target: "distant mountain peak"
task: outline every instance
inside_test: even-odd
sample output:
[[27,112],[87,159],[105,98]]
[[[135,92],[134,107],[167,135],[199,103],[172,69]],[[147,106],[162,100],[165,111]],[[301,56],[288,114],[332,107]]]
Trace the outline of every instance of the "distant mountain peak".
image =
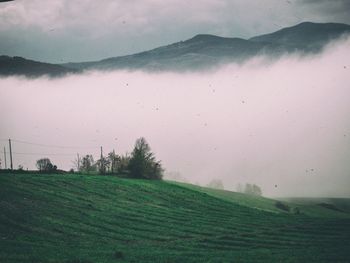
[[78,73],[78,70],[74,69],[67,68],[60,65],[53,64],[40,62],[31,60],[19,56],[9,57],[11,56],[0,55],[0,76],[22,75],[29,77],[37,77],[45,75],[53,77],[57,77],[72,73]]
[[217,41],[231,39],[233,38],[227,38],[214,35],[208,34],[198,34],[193,37],[193,38],[186,40],[186,42],[200,42]]
[[296,25],[278,30],[278,31],[253,37],[248,40],[259,42],[268,42],[282,44],[312,45],[317,48],[321,47],[328,43],[329,41],[333,40],[346,33],[350,33],[350,25],[338,23],[323,23],[303,22]]
[[275,32],[258,36],[248,39],[223,37],[209,34],[199,34],[189,39],[135,54],[124,56],[108,58],[98,61],[94,61],[78,63],[69,63],[58,65],[37,62],[18,57],[0,56],[0,75],[14,75],[39,76],[43,75],[60,76],[70,73],[77,73],[86,70],[107,70],[124,69],[154,71],[164,70],[179,71],[209,69],[225,63],[241,63],[255,56],[260,55],[276,58],[286,54],[300,53],[306,55],[321,52],[326,45],[331,41],[336,40],[342,37],[346,34],[350,34],[350,25],[335,23],[321,23],[304,22],[290,27],[283,28]]

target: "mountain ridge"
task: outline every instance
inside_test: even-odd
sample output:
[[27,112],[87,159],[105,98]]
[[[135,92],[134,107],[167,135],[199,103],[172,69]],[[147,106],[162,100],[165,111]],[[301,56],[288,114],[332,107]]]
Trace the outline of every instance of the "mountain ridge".
[[321,52],[324,47],[331,41],[338,39],[350,33],[350,25],[338,23],[320,23],[304,22],[290,27],[286,27],[271,33],[259,35],[248,39],[233,37],[224,37],[208,34],[198,34],[189,39],[134,54],[106,58],[96,61],[80,62],[76,63],[72,62],[61,64],[52,64],[28,60],[22,61],[22,65],[13,65],[15,58],[9,59],[6,63],[0,59],[0,75],[6,76],[13,75],[23,75],[31,77],[35,77],[43,75],[54,76],[60,76],[72,73],[77,73],[88,70],[116,70],[120,69],[127,70],[166,71],[190,71],[195,70],[210,69],[222,64],[229,63],[241,63],[257,55],[262,55],[275,58],[285,54],[301,53],[306,55]]

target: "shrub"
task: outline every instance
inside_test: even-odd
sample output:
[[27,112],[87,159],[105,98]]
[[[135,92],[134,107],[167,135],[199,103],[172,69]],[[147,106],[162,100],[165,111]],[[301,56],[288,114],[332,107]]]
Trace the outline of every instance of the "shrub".
[[293,207],[292,212],[292,213],[297,215],[300,214],[300,209],[298,207]]
[[276,207],[277,208],[282,210],[285,211],[289,212],[290,211],[290,207],[286,204],[283,203],[279,201],[276,201],[275,205]]

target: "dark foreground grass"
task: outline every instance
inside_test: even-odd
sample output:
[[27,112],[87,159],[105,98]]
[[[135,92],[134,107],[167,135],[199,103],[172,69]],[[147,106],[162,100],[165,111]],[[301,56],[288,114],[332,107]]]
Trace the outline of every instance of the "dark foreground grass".
[[326,217],[270,212],[241,205],[221,199],[203,192],[160,181],[131,180],[108,177],[73,175],[36,175],[0,174],[0,262],[69,262],[73,263],[104,262],[350,262],[350,216],[346,213]]

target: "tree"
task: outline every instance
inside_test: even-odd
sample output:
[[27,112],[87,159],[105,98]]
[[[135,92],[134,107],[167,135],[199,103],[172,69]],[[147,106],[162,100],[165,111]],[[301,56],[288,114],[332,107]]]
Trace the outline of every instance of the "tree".
[[134,178],[155,179],[161,179],[163,175],[163,169],[161,165],[160,161],[156,161],[155,155],[151,151],[150,147],[144,138],[140,138],[136,140],[136,141],[129,163],[128,168],[130,172],[130,176]]
[[238,183],[236,187],[236,191],[240,193],[243,193],[243,187],[241,183]]
[[107,171],[110,165],[110,160],[108,158],[101,156],[101,157],[96,163],[96,164],[98,168],[99,173],[101,174],[105,174]]
[[127,154],[123,155],[118,155],[113,151],[108,154],[109,167],[112,174],[113,173],[124,173],[128,171],[129,163],[131,157]]
[[49,158],[43,158],[38,160],[37,159],[36,165],[39,170],[39,171],[48,172],[49,172],[57,170],[57,166],[52,164]]
[[117,172],[118,169],[118,165],[120,158],[116,153],[115,155],[114,149],[113,151],[109,153],[107,158],[108,158],[110,165],[110,169],[111,173],[113,173]]
[[82,162],[81,157],[80,159],[78,155],[72,162],[73,166],[72,170],[74,171],[74,170],[79,172],[80,170],[81,172],[81,164]]
[[80,165],[80,171],[88,173],[96,170],[96,166],[94,164],[94,160],[92,156],[93,155],[85,155],[82,159]]
[[124,173],[128,171],[130,161],[131,157],[130,155],[126,154],[125,155],[121,155],[118,160],[117,165],[117,171],[120,173]]
[[262,191],[260,187],[254,184],[253,185],[253,194],[257,196],[262,196]]
[[260,187],[254,184],[246,184],[245,188],[244,193],[251,195],[260,196],[262,195],[262,192]]
[[221,180],[216,179],[212,179],[214,180],[211,180],[209,184],[208,183],[207,187],[215,189],[223,190],[224,188],[224,186]]

